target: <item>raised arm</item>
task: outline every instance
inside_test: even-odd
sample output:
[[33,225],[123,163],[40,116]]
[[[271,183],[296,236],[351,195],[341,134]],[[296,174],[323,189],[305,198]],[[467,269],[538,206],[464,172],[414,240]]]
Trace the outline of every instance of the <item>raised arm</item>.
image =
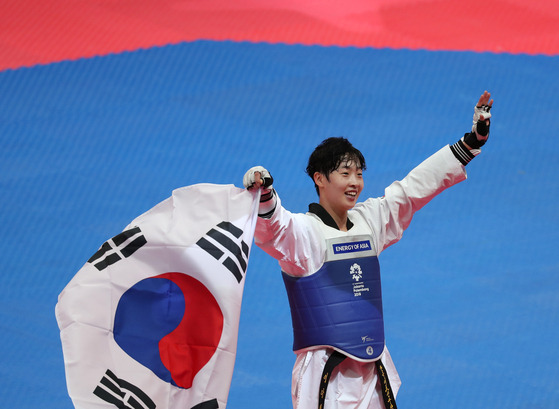
[[420,209],[445,189],[466,179],[465,167],[480,151],[480,147],[484,145],[488,138],[491,114],[490,110],[493,104],[490,93],[485,91],[479,99],[474,111],[472,130],[449,148],[445,147],[424,161],[407,175],[403,180],[392,183],[385,191],[385,195],[379,199],[370,199],[357,206],[355,210],[361,211],[377,232],[378,247],[380,251],[399,240],[411,221],[415,212]]

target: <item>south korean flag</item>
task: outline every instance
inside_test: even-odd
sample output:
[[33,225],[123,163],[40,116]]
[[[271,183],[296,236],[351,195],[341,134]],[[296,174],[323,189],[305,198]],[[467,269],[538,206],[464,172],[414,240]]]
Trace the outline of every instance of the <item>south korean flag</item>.
[[56,310],[64,356],[68,391],[76,408],[191,409],[213,409],[226,407],[236,353],[239,318],[246,271],[257,218],[259,195],[230,185],[199,184],[175,190],[172,196],[137,218],[121,232],[100,247],[60,294]]

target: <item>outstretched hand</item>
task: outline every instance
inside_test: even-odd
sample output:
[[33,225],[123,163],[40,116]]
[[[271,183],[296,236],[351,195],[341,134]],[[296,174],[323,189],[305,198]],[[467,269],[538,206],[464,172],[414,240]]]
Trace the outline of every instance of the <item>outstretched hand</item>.
[[471,150],[474,149],[478,149],[485,144],[489,136],[490,121],[491,115],[490,111],[493,104],[493,99],[491,99],[491,94],[487,91],[485,91],[480,97],[474,109],[473,122],[471,133],[466,134],[462,140],[467,149]]
[[[484,92],[480,97],[476,106],[476,108],[478,108],[487,107],[485,111],[489,112],[493,104],[493,99],[491,99],[491,95],[488,91],[484,91]],[[486,116],[482,113],[480,113],[480,115],[479,119],[482,120],[486,119],[488,120]],[[488,122],[487,125],[489,125]]]

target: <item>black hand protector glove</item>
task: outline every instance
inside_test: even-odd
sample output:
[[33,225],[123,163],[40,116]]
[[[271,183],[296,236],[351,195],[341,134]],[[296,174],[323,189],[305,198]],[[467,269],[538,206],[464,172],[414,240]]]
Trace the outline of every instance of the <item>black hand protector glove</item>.
[[484,105],[480,106],[476,106],[474,110],[472,132],[465,134],[463,140],[471,149],[478,149],[485,144],[489,136],[491,115],[490,111],[491,107],[490,105]]
[[273,179],[271,175],[264,167],[260,166],[255,166],[246,172],[243,178],[243,183],[244,187],[248,189],[252,188],[255,182],[255,174],[256,172],[260,173],[260,178],[262,179],[263,183],[261,187],[265,189],[270,187],[273,183]]
[[270,173],[266,169],[261,166],[255,166],[246,172],[243,178],[243,184],[245,188],[250,189],[254,186],[255,180],[255,173],[258,172],[263,183],[260,188],[261,188],[260,204],[259,209],[258,216],[262,218],[269,219],[275,211],[277,203],[277,196],[273,187],[273,179]]

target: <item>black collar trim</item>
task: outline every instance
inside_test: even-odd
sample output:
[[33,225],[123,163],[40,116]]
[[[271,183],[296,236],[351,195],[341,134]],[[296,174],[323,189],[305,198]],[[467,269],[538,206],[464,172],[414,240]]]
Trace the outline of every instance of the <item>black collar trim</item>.
[[[311,203],[309,206],[309,212],[314,214],[320,218],[322,222],[328,226],[339,230],[338,226],[332,217],[320,204],[316,203]],[[353,227],[353,223],[348,218],[346,224],[347,231]]]

